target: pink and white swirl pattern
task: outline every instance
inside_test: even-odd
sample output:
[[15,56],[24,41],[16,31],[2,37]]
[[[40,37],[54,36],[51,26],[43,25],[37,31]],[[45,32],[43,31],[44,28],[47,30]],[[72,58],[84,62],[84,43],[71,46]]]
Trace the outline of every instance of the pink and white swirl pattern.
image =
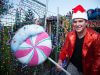
[[14,50],[14,53],[16,57],[21,63],[31,66],[35,66],[40,64],[44,62],[47,58],[47,56],[48,58],[50,54],[52,49],[51,39],[50,38],[46,32],[42,32],[36,35],[31,36],[27,38],[26,37],[26,41],[25,39],[19,46],[18,44],[19,48],[18,46],[17,50]]

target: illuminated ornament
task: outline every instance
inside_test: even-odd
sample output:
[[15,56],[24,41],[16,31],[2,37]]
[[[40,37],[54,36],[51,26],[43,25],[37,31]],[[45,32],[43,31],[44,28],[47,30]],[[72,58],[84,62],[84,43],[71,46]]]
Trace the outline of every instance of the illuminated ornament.
[[72,19],[81,18],[88,20],[87,13],[85,9],[80,5],[76,6],[76,7],[71,10],[73,10]]
[[37,25],[27,25],[18,30],[14,37],[13,38],[11,42],[11,48],[13,51],[17,59],[22,63],[30,66],[34,66],[38,65],[42,63],[47,59],[51,52],[52,48],[51,40],[49,36],[48,35],[41,26]]

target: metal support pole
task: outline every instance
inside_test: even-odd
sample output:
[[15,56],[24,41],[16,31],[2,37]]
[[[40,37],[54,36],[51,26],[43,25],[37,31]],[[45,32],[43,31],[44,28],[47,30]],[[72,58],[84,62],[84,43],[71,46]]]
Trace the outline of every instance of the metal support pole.
[[48,6],[48,0],[46,0],[46,4],[45,15],[45,22],[44,27],[46,31],[47,20],[47,16]]
[[61,69],[62,71],[66,73],[66,75],[72,75],[70,73],[63,68],[53,60],[49,57],[48,58],[49,62],[50,61]]

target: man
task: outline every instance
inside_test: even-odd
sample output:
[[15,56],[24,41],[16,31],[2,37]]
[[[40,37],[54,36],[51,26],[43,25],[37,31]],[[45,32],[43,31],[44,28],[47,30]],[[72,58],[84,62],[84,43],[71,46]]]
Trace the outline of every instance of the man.
[[[86,27],[88,18],[87,19],[87,14],[84,8],[80,5],[76,6],[73,10],[72,18],[74,27],[74,30],[68,33],[66,38],[65,41],[65,42],[62,48],[61,49],[61,53],[60,51],[58,63],[60,65],[62,65],[62,63],[66,58],[68,63],[69,60],[69,65],[67,67],[67,72],[68,70],[71,74],[72,75],[100,75],[100,37],[99,33],[96,32],[90,28],[88,28]],[[57,67],[58,70],[61,70],[59,69],[61,68]],[[66,75],[62,73],[61,75]]]

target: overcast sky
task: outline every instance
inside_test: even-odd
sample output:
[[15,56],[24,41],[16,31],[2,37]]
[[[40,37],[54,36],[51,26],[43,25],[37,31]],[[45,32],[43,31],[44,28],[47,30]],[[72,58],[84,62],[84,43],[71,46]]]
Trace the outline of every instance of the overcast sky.
[[[71,9],[80,4],[87,10],[90,9],[94,9],[98,7],[99,9],[100,7],[100,0],[37,0],[41,2],[42,2],[42,3],[47,5],[48,3],[48,10],[47,15],[50,16],[57,16],[57,8],[59,8],[59,14],[64,15],[66,15],[69,11],[73,10]],[[4,17],[4,18],[7,22],[7,20],[11,22],[13,21],[9,19],[5,19],[6,18],[13,17],[10,19],[12,19],[16,18],[13,16],[15,14],[13,13],[12,12],[16,11],[12,9],[12,10],[11,14],[14,14],[12,15],[9,14]],[[21,2],[20,1],[22,0],[8,0],[15,5],[15,7],[18,7]],[[6,22],[4,21],[3,21],[4,23]],[[13,8],[15,9],[17,8]]]
[[[59,13],[62,15],[67,15],[65,14],[73,9],[71,8],[73,8],[79,4],[83,5],[83,6],[86,10],[90,9],[94,9],[98,7],[100,8],[100,0],[42,0],[37,0],[39,1],[45,4],[46,4],[46,1],[47,1],[48,5],[48,12],[49,10],[48,15],[56,15],[57,13],[57,8],[59,8]],[[13,3],[17,3],[21,0],[9,0],[12,1]]]
[[[68,12],[72,10],[72,8],[73,8],[79,4],[81,4],[86,10],[90,9],[94,9],[98,7],[100,8],[100,0],[48,0],[48,10],[52,12],[57,13],[57,9],[59,6],[59,13],[62,15],[64,15]],[[46,0],[38,0],[44,3],[46,3]],[[48,14],[50,14],[49,12]]]

